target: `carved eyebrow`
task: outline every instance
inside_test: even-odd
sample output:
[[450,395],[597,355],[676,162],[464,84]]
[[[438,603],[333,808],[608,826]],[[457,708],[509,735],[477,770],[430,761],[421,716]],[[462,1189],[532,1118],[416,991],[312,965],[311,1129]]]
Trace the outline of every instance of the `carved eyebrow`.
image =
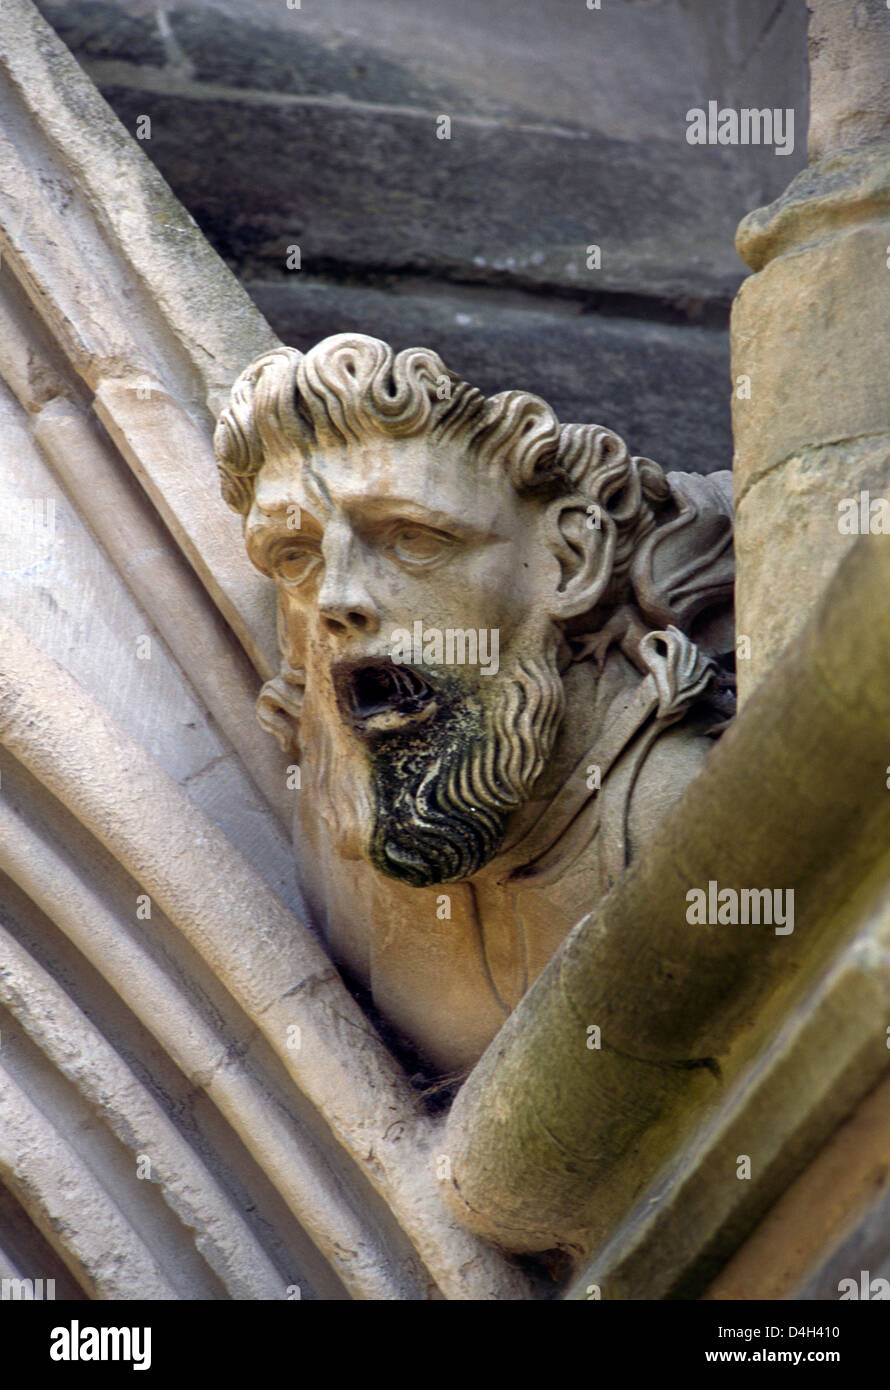
[[[283,502],[263,509],[261,518],[254,521],[248,526],[248,536],[262,539],[282,531],[295,535],[303,533],[319,537],[323,532],[323,527],[311,512],[304,506],[291,501]],[[292,524],[293,514],[292,508],[298,508],[300,525],[296,527]]]
[[453,533],[466,540],[494,538],[495,534],[490,528],[475,527],[465,519],[448,512],[428,508],[412,499],[387,495],[383,497],[360,497],[343,502],[343,510],[347,512],[357,530],[377,529],[384,525],[400,521],[418,524],[436,530]]
[[[286,485],[276,485],[271,482],[257,488],[254,503],[255,509],[262,514],[264,518],[273,524],[280,513],[286,513],[289,506],[299,505],[304,516],[308,514],[314,521],[313,508],[317,511],[333,510],[333,503],[327,486],[322,476],[308,462],[303,464],[300,475],[304,492],[307,496],[308,506],[297,504]],[[317,494],[313,499],[313,491]]]
[[[451,513],[428,508],[415,500],[386,494],[378,497],[363,495],[339,500],[355,532],[369,536],[399,522],[413,524],[449,534],[466,543],[493,541],[500,539],[497,530],[491,527],[478,527]],[[248,528],[245,538],[248,550],[254,563],[267,573],[271,568],[271,551],[288,538],[322,541],[325,528],[310,511],[301,506],[300,528],[288,524],[288,506],[294,505],[283,499],[279,502],[267,503],[262,516]]]

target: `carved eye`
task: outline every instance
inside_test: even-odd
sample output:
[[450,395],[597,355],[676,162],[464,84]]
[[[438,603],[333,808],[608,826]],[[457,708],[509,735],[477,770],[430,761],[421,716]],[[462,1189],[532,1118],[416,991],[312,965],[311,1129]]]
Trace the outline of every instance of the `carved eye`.
[[275,574],[286,584],[302,584],[322,562],[321,554],[317,549],[309,545],[298,546],[291,544],[275,556]]
[[428,528],[417,525],[403,525],[391,534],[390,547],[398,559],[410,564],[421,565],[431,563],[439,558],[453,543],[451,538]]

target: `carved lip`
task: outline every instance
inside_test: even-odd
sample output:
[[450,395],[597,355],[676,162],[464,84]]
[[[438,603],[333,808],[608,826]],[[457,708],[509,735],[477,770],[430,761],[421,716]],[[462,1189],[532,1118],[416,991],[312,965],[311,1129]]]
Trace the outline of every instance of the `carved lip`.
[[426,678],[411,666],[395,663],[387,658],[342,664],[334,673],[334,682],[341,713],[352,726],[363,733],[374,733],[401,728],[430,719],[437,709],[435,691]]

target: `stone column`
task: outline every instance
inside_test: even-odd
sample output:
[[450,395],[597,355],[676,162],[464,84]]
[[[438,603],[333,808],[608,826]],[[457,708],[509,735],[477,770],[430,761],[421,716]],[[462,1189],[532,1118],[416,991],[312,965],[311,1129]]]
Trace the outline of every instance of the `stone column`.
[[731,329],[738,559],[737,604],[740,698],[744,701],[807,617],[860,531],[890,529],[890,507],[881,504],[890,487],[890,10],[884,0],[810,0],[811,101],[808,166],[776,202],[745,217],[736,235],[738,252],[756,273],[744,283],[734,305]]

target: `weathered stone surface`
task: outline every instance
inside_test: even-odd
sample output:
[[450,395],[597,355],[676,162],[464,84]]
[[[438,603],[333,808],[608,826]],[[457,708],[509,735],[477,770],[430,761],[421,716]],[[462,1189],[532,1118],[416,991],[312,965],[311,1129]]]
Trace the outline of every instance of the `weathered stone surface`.
[[882,497],[890,483],[890,410],[882,355],[876,348],[890,333],[890,286],[886,251],[890,238],[890,79],[887,72],[890,35],[887,6],[875,0],[846,5],[837,0],[814,0],[809,7],[809,49],[812,68],[810,164],[773,203],[750,213],[739,226],[736,247],[756,273],[743,284],[732,314],[733,421],[736,445],[734,468],[740,544],[747,559],[741,568],[736,602],[739,631],[750,639],[749,659],[739,662],[739,695],[744,700],[804,621],[861,527],[842,524],[841,511],[859,501],[865,530],[886,531],[881,519],[871,520],[871,505],[888,508]]
[[[752,37],[745,77],[730,71],[723,31],[695,6],[611,4],[602,11],[545,12],[529,0],[478,15],[446,5],[419,16],[399,4],[382,4],[369,25],[367,11],[348,3],[317,13],[270,4],[254,6],[251,25],[229,6],[194,4],[170,11],[163,22],[164,68],[130,50],[127,33],[115,41],[117,5],[81,8],[47,2],[44,7],[132,132],[139,114],[152,116],[151,156],[222,253],[239,265],[280,267],[287,246],[297,241],[310,262],[349,274],[386,267],[487,283],[526,284],[573,293],[639,294],[682,305],[704,301],[725,311],[743,272],[731,250],[733,228],[748,206],[773,196],[803,160],[804,75],[801,17],[792,4],[744,6]],[[790,160],[759,148],[689,147],[685,113],[718,93],[728,101],[797,107],[800,138]],[[102,8],[110,12],[108,58],[96,58],[92,35]],[[602,269],[587,271],[586,247],[602,246]],[[779,48],[794,53],[800,56],[783,70],[769,55]],[[451,140],[436,139],[437,118],[452,118]],[[625,93],[642,67],[648,75],[631,103]],[[663,66],[665,50],[683,53],[686,63]]]
[[[447,76],[396,51],[389,56],[380,43],[376,11],[374,25],[363,25],[364,32],[333,31],[330,12],[319,25],[317,16],[289,11],[286,23],[271,28],[268,21],[279,17],[253,10],[253,23],[246,27],[243,16],[199,6],[177,6],[169,15],[170,28],[194,81],[269,94],[332,97],[354,104],[378,105],[382,108],[411,107],[433,111],[460,111],[493,117],[513,114],[513,104],[484,91],[474,100],[453,70]],[[130,62],[139,61],[124,42],[116,46],[115,56]],[[533,121],[538,113],[527,105],[526,118]]]
[[890,140],[890,25],[885,0],[857,0],[854,5],[845,0],[810,0],[811,69],[811,116],[809,132],[809,154],[812,161],[838,148],[851,148],[877,139]]
[[[250,103],[196,98],[201,89],[177,93],[120,86],[99,71],[105,96],[133,134],[140,114],[152,116],[151,158],[224,257],[255,276],[261,267],[283,270],[290,245],[298,245],[306,269],[334,268],[342,275],[390,270],[484,283],[505,283],[593,295],[601,291],[650,296],[673,303],[689,300],[712,302],[725,310],[744,273],[730,247],[741,206],[726,199],[726,165],[713,151],[688,148],[681,128],[676,142],[649,147],[577,131],[562,135],[454,120],[451,140],[436,139],[436,115],[320,104]],[[602,269],[587,269],[588,246],[601,246]]]
[[[711,81],[728,103],[736,98],[753,105],[795,104],[806,92],[805,17],[793,0],[728,0],[719,11],[706,0],[616,0],[596,12],[573,4],[542,7],[529,0],[493,0],[482,10],[457,1],[426,8],[398,0],[380,0],[371,17],[364,0],[326,0],[325,5],[291,9],[279,0],[252,0],[249,13],[239,0],[182,0],[166,9],[163,24],[150,0],[40,0],[39,7],[75,53],[94,44],[99,31],[107,56],[137,63],[145,50],[157,61],[151,34],[161,31],[169,64],[190,69],[200,79],[260,92],[340,94],[342,98],[394,104],[400,99],[459,94],[461,111],[481,117],[511,117],[588,129],[626,139],[646,139],[669,128],[676,115],[707,96]],[[786,176],[775,174],[773,186],[777,192]]]
[[883,1079],[813,1158],[809,1166],[787,1190],[707,1291],[707,1298],[725,1300],[756,1300],[785,1298],[838,1300],[840,1278],[853,1277],[858,1286],[862,1269],[880,1277],[890,1254],[890,1201],[886,1191],[890,1174],[890,1080]]
[[[177,1296],[188,1298],[281,1298],[281,1276],[206,1165],[197,1156],[153,1095],[55,979],[0,925],[0,1007],[7,1009],[3,1067],[54,1120],[59,1131],[67,1123],[87,1161],[126,1183],[131,1222],[169,1267]],[[157,1181],[140,1183],[125,1172],[138,1153],[151,1153]],[[120,1164],[117,1145],[130,1152],[129,1165]],[[166,1204],[183,1220],[178,1230]],[[106,1259],[115,1246],[106,1232]],[[66,1187],[63,1170],[58,1172],[59,1187]],[[195,1229],[197,1241],[190,1239],[188,1225]]]
[[883,357],[876,347],[890,335],[890,275],[887,268],[887,246],[890,241],[890,145],[880,143],[829,155],[799,176],[776,203],[751,215],[740,227],[738,243],[758,272],[745,282],[732,311],[734,468],[740,542],[748,561],[740,570],[737,598],[738,631],[751,639],[750,658],[739,662],[740,697],[745,698],[804,620],[856,535],[841,529],[840,505],[864,490],[879,499],[890,484],[890,410]]
[[303,350],[327,335],[357,329],[391,342],[396,349],[428,342],[452,368],[489,395],[504,389],[525,389],[548,399],[562,422],[601,422],[621,433],[633,451],[654,458],[666,468],[706,473],[728,467],[732,456],[728,345],[723,332],[698,330],[679,324],[641,324],[629,318],[595,313],[557,312],[534,298],[524,301],[526,307],[510,307],[498,298],[437,292],[420,282],[412,294],[319,283],[297,272],[277,283],[247,281],[249,292],[281,339]]
[[[0,506],[7,525],[0,535],[0,610],[16,613],[20,624],[43,649],[61,661],[89,691],[104,699],[110,710],[180,784],[189,784],[191,796],[215,819],[225,819],[227,833],[286,902],[301,911],[303,902],[282,832],[257,796],[231,747],[200,701],[151,620],[129,591],[114,565],[98,546],[51,471],[30,433],[28,418],[0,385],[0,438],[5,456],[16,456],[15,472],[0,473]],[[193,634],[193,649],[210,655],[202,629],[208,620],[199,607],[207,602],[198,589],[176,588],[172,580],[177,560],[167,561],[168,580],[164,595],[169,604],[194,604],[180,613],[180,623]],[[146,520],[140,536],[145,549],[131,554],[138,570],[142,554],[157,568],[164,537]],[[89,448],[69,435],[65,442],[68,460],[87,472]],[[138,515],[138,491],[124,480],[120,489]],[[34,525],[24,519],[17,535],[8,520],[30,507]],[[239,682],[219,664],[219,677],[234,695]],[[249,687],[241,692],[245,719],[250,715]],[[131,518],[124,512],[119,523],[125,529]],[[213,787],[202,780],[213,769]],[[115,670],[117,679],[109,683],[108,671]],[[105,494],[110,506],[114,493]]]
[[[888,201],[884,208],[872,210],[867,202],[859,211],[860,225],[851,228],[840,211],[835,235],[824,231],[817,241],[801,238],[744,284],[733,311],[733,377],[750,376],[750,400],[734,394],[733,418],[737,450],[736,481],[739,502],[767,472],[809,447],[890,434],[890,407],[880,357],[872,348],[890,333],[890,273],[886,264],[890,237],[890,148],[881,151]],[[856,351],[858,370],[851,372],[848,351]],[[824,171],[826,182],[836,173],[831,166]],[[814,180],[813,197],[819,199],[818,182]]]
[[136,5],[124,6],[100,0],[87,0],[74,4],[58,0],[48,0],[37,6],[69,48],[83,60],[127,56],[131,62],[162,67],[167,63],[169,54],[158,25],[157,12],[153,7]]
[[[818,1148],[836,1124],[847,1115],[870,1082],[887,1074],[886,1021],[890,999],[890,970],[887,965],[888,919],[880,909],[840,954],[835,964],[791,1008],[785,999],[775,1013],[775,1027],[766,1024],[767,1043],[739,1085],[729,1087],[717,1111],[638,1196],[631,1211],[578,1276],[566,1297],[585,1300],[591,1283],[599,1285],[604,1299],[699,1298],[736,1249],[741,1253],[743,1274],[737,1281],[731,1259],[725,1294],[714,1292],[712,1296],[770,1298],[782,1296],[784,1271],[796,1271],[799,1245],[817,1249],[831,1227],[836,1209],[816,1212],[806,1178],[810,1161],[819,1164]],[[772,1201],[802,1170],[806,1199],[799,1204],[798,1240],[791,1241],[786,1223],[772,1224]],[[746,1154],[751,1161],[752,1181],[738,1181],[738,1155]],[[769,1231],[770,1254],[764,1255],[759,1230]]]
[[[114,432],[136,475],[157,499],[155,464],[171,467],[175,484],[165,489],[160,510],[261,673],[275,641],[255,603],[258,591],[241,559],[237,528],[216,527],[212,545],[220,560],[218,579],[206,561],[207,543],[194,535],[195,511],[214,479],[214,463],[207,446],[214,393],[229,386],[236,369],[231,354],[252,354],[275,341],[266,324],[137,145],[111,116],[104,102],[54,35],[44,30],[35,10],[20,21],[10,13],[3,32],[5,82],[0,90],[0,207],[4,249],[44,323],[44,330],[91,392],[104,423]],[[28,339],[27,313],[12,310],[15,337]]]
[[858,535],[839,531],[839,503],[852,499],[858,520],[861,513],[860,494],[876,499],[887,496],[890,461],[890,434],[815,445],[796,452],[762,476],[742,498],[737,510],[737,544],[747,560],[737,581],[737,633],[740,644],[737,665],[740,691],[746,696],[805,623],[816,597],[823,591]]

